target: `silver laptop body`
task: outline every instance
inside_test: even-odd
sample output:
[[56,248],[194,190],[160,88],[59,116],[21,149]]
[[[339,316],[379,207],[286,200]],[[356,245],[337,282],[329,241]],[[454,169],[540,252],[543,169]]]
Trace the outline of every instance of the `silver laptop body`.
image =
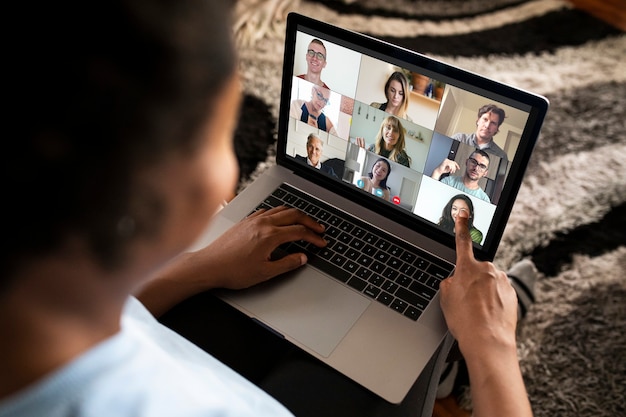
[[[331,277],[327,269],[309,265],[244,291],[220,291],[219,295],[228,303],[325,363],[392,403],[400,403],[446,335],[447,330],[436,290],[426,305],[408,308],[399,301],[392,307],[388,297],[398,291],[424,301],[410,290],[399,290],[400,274],[416,280],[410,261],[417,252],[430,262],[438,260],[452,270],[455,259],[454,235],[438,225],[446,203],[463,192],[431,177],[433,169],[445,158],[456,161],[462,170],[474,148],[453,137],[458,130],[475,131],[478,107],[491,102],[505,109],[507,116],[497,136],[505,157],[490,153],[489,175],[482,179],[481,187],[489,197],[489,202],[469,194],[474,206],[475,226],[483,236],[474,246],[477,259],[492,260],[494,256],[548,106],[545,98],[496,82],[393,45],[292,13],[288,18],[286,37],[277,149],[277,163],[244,190],[218,214],[201,245],[206,245],[256,209],[281,185],[301,196],[310,196],[333,208],[331,213],[353,216],[357,225],[378,237],[389,234],[388,240],[406,256],[396,258],[397,271],[385,268],[386,298],[363,287],[372,283],[370,275],[360,287]],[[406,118],[401,118],[409,166],[387,157],[391,167],[387,183],[390,200],[385,199],[381,191],[366,191],[363,182],[380,156],[373,146],[380,127],[389,115],[375,103],[385,102],[384,83],[394,71],[414,80]],[[322,42],[326,52],[322,78],[329,90],[312,84],[297,76],[306,72],[310,46],[314,39]],[[327,124],[315,127],[294,116],[305,102],[314,100],[319,90],[326,105],[324,112]],[[324,142],[323,165],[332,169],[320,169],[306,165],[306,140],[312,133]],[[432,271],[420,274],[436,289],[435,279],[442,280]],[[444,84],[443,97],[434,96],[434,85]],[[357,146],[357,136],[365,139],[366,147]],[[423,91],[418,77],[429,82]],[[342,265],[353,277],[357,271]],[[291,199],[280,203],[297,206]]]

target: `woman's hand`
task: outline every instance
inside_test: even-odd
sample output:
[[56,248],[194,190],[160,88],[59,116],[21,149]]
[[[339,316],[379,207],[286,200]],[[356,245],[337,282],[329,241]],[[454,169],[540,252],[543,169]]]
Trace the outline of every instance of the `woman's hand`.
[[272,252],[282,244],[288,242],[304,240],[320,247],[326,246],[326,242],[321,236],[325,228],[303,212],[293,208],[278,207],[267,211],[261,210],[254,213],[234,226],[207,247],[190,255],[199,268],[204,269],[206,274],[211,276],[213,287],[236,289],[246,288],[302,266],[308,261],[303,253],[290,254],[276,260],[271,259]]
[[215,288],[243,289],[299,267],[307,262],[306,256],[301,253],[290,254],[278,259],[271,259],[272,252],[283,243],[304,240],[320,247],[326,246],[326,241],[320,236],[324,231],[324,227],[302,212],[293,208],[279,207],[269,210],[260,210],[239,222],[208,246],[195,252],[181,254],[162,270],[136,295],[155,316],[159,316],[184,299],[204,291]]
[[464,354],[471,355],[475,349],[482,351],[486,344],[492,346],[496,343],[502,346],[515,348],[515,332],[517,321],[517,299],[516,294],[505,273],[497,269],[492,263],[479,261],[474,258],[471,238],[468,226],[468,211],[464,210],[458,213],[455,220],[455,230],[457,259],[455,273],[441,283],[441,304],[450,331],[459,342]]
[[519,365],[516,350],[517,296],[505,273],[498,270],[491,262],[480,262],[474,258],[471,239],[468,227],[468,212],[460,211],[455,221],[457,260],[455,272],[452,276],[441,282],[441,304],[445,318],[451,333],[458,340],[459,346],[466,362],[470,379],[474,416],[511,416],[528,417],[532,414]]

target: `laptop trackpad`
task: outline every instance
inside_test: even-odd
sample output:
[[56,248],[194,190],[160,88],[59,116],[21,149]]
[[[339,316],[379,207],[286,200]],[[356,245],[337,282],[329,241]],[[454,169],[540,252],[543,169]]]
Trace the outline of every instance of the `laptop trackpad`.
[[365,310],[371,301],[312,268],[305,268],[246,290],[225,293],[224,298],[248,311],[252,315],[278,332],[296,340],[324,357],[328,357],[337,345]]

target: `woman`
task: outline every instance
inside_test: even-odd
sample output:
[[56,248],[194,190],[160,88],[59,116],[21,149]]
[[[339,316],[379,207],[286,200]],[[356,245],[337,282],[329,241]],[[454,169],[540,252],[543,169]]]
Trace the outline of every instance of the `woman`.
[[407,113],[409,102],[409,92],[410,92],[408,80],[402,72],[394,71],[389,77],[385,84],[384,89],[385,96],[387,100],[385,103],[371,103],[371,106],[379,109],[403,119],[410,121],[412,120]]
[[[405,130],[398,118],[394,116],[388,116],[383,121],[376,135],[376,142],[368,147],[368,151],[372,152],[405,166],[410,168],[411,160],[405,150],[406,143],[405,136]],[[356,137],[356,144],[361,147],[365,148],[365,140],[361,137]]]
[[[121,416],[287,416],[293,414],[266,393],[179,334],[164,327],[155,317],[183,300],[213,288],[244,288],[300,267],[308,260],[301,252],[272,260],[274,249],[286,242],[302,240],[323,248],[322,226],[298,210],[283,207],[250,215],[205,249],[190,253],[185,252],[202,233],[223,200],[232,193],[238,178],[232,138],[238,115],[241,90],[225,2],[197,0],[95,0],[83,2],[13,2],[10,19],[26,30],[37,27],[46,37],[22,37],[18,54],[10,50],[5,69],[14,86],[4,93],[12,104],[4,126],[15,139],[5,143],[4,177],[11,178],[4,186],[4,244],[0,262],[0,417]],[[382,402],[363,389],[361,398],[335,394],[345,379],[335,378],[317,386],[330,390],[326,398],[320,398],[321,388],[309,393],[311,401],[302,401],[303,411],[318,404],[323,413],[348,415],[332,409],[332,397],[348,398],[346,409],[361,417]],[[488,350],[492,344],[463,331],[462,319],[453,330],[465,357],[472,375],[484,368],[479,358],[495,358],[502,349]],[[521,377],[511,372],[511,363],[516,364],[514,330],[511,325],[508,361],[494,361],[505,370],[496,386],[483,388],[484,399],[495,398],[504,403],[497,387],[511,387],[509,374],[522,384],[513,398],[526,398]],[[302,384],[284,383],[299,395],[285,395],[282,400],[304,397],[303,391],[312,384],[309,372],[297,372]],[[452,302],[458,285],[440,285],[451,302],[445,312],[475,318],[457,309],[468,303]],[[262,350],[263,345],[245,344],[246,358]],[[462,261],[474,261],[464,244]],[[220,339],[208,333],[203,320],[203,335],[212,340]],[[491,322],[500,323],[503,315],[496,311]],[[417,398],[410,398],[404,405],[414,409]],[[222,316],[201,316],[209,320],[222,321]],[[455,283],[468,282],[469,277],[458,276]],[[502,410],[491,415],[513,415]],[[240,344],[233,338],[228,348]]]
[[453,234],[456,220],[459,212],[463,211],[468,213],[468,225],[472,241],[479,244],[483,241],[483,233],[473,226],[474,214],[474,208],[471,200],[466,194],[459,194],[451,198],[444,208],[438,223],[443,229]]
[[387,180],[391,171],[391,164],[384,158],[379,158],[374,164],[370,172],[367,176],[362,177],[358,185],[362,185],[362,189],[380,197],[387,201],[390,201],[390,191],[388,186],[387,188]]
[[297,99],[291,102],[290,111],[290,117],[294,118],[309,125],[327,132],[336,136],[337,132],[332,121],[327,117],[323,111],[328,104],[330,97],[330,90],[313,85],[311,92],[311,99],[308,101]]

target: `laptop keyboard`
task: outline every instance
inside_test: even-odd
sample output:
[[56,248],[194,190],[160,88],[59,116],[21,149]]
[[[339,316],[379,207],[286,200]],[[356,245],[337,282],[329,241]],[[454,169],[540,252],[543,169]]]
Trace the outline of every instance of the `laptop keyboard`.
[[328,242],[327,247],[321,248],[304,241],[293,242],[282,245],[275,255],[280,256],[289,253],[304,252],[308,258],[308,264],[313,266],[377,301],[413,320],[417,320],[438,291],[440,282],[450,275],[454,266],[362,221],[288,185],[282,184],[256,208],[267,209],[283,205],[298,208],[326,226],[324,237]]

